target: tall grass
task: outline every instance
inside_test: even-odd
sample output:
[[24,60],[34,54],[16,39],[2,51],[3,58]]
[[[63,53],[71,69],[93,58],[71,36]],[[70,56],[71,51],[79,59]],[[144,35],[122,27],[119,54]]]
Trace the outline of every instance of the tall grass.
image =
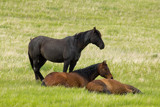
[[[158,0],[86,0],[88,1],[69,0],[65,1],[61,0],[44,0],[46,1],[38,0],[0,0],[0,79],[0,106],[4,107],[7,106],[93,106],[159,106],[160,86],[160,30],[160,1]],[[110,95],[91,93],[84,89],[59,87],[40,87],[41,82],[35,82],[34,74],[29,62],[27,53],[29,40],[39,35],[43,35],[55,38],[61,38],[73,35],[76,33],[92,29],[95,25],[101,33],[105,44],[105,50],[100,50],[96,46],[89,44],[82,52],[81,57],[76,66],[75,69],[83,68],[87,66],[107,60],[108,65],[115,79],[124,83],[133,85],[142,91],[145,94],[137,95],[128,94],[124,96],[116,95]],[[47,62],[41,69],[41,72],[44,76],[51,72],[62,72],[63,64]]]

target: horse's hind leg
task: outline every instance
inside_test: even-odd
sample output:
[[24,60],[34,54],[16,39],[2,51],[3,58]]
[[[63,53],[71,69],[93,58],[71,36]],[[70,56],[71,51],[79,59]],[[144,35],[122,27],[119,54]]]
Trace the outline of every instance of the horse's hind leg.
[[113,94],[105,87],[102,92],[108,94]]
[[29,60],[31,65],[31,66],[34,71],[35,75],[35,79],[38,80],[39,78],[39,77],[35,72],[34,68],[35,62],[33,66],[33,60],[30,55],[28,51]]
[[43,66],[46,61],[46,59],[41,56],[40,57],[33,60],[33,69],[35,74],[35,78],[36,80],[40,79],[42,81],[44,78],[40,72],[40,68]]
[[28,51],[28,55],[29,59],[32,69],[33,69],[33,61]]
[[40,79],[39,76],[39,71],[40,69],[38,65],[38,60],[33,60],[33,69],[35,74],[35,78],[36,80]]

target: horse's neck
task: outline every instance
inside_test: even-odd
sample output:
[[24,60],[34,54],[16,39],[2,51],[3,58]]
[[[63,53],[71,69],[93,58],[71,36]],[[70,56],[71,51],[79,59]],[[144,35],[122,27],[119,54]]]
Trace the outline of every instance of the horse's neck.
[[88,32],[82,32],[76,35],[77,36],[76,39],[76,44],[78,45],[76,45],[79,52],[81,52],[90,42],[90,31],[86,31]]
[[98,70],[97,64],[90,66],[86,68],[74,71],[73,73],[77,73],[81,76],[86,80],[89,82],[93,80],[99,75]]
[[93,80],[99,75],[98,70],[98,69],[93,72],[92,73],[91,78],[90,76],[90,81],[89,82]]

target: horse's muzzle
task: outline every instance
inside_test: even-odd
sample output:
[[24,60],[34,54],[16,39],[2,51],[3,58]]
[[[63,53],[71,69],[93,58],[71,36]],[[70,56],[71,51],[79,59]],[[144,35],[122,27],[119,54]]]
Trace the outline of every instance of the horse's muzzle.
[[111,75],[105,75],[104,78],[109,79],[113,79],[113,76]]
[[104,49],[105,45],[103,44],[99,46],[100,49]]

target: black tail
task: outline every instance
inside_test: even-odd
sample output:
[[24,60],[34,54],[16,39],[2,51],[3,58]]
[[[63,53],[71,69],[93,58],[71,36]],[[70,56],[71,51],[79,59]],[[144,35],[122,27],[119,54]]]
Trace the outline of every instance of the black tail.
[[43,80],[41,86],[46,86],[45,82]]
[[32,68],[33,70],[33,61],[28,51],[28,54],[30,62]]
[[138,89],[130,85],[128,85],[129,87],[129,89],[131,89],[133,94],[140,93],[138,94],[142,94],[142,92]]

